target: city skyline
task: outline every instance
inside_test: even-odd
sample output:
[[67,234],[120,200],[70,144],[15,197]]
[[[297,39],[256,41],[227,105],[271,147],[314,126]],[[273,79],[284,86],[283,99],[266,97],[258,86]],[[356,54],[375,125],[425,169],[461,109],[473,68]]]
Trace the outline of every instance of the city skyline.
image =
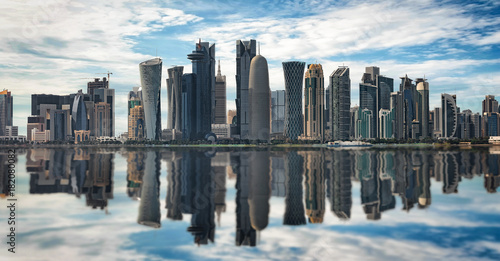
[[[193,3],[171,2],[168,6],[155,3],[129,4],[109,3],[101,7],[76,2],[64,3],[58,1],[36,5],[24,5],[16,1],[10,1],[1,9],[3,26],[0,30],[6,37],[0,41],[0,56],[4,62],[0,78],[15,98],[13,126],[19,126],[19,134],[26,133],[26,120],[30,113],[30,94],[35,90],[58,95],[76,92],[84,87],[87,81],[78,78],[87,77],[100,77],[96,73],[113,72],[109,87],[116,90],[116,108],[125,108],[129,90],[140,83],[137,64],[157,55],[164,60],[163,76],[172,63],[183,66],[189,74],[190,63],[185,57],[199,37],[217,45],[217,59],[221,60],[223,74],[227,76],[227,109],[234,109],[236,95],[234,41],[240,39],[255,39],[261,44],[261,53],[269,59],[270,90],[283,90],[284,86],[281,62],[289,60],[301,60],[307,63],[321,63],[327,76],[342,64],[350,67],[351,89],[351,106],[359,105],[358,83],[366,66],[382,67],[385,76],[396,79],[407,74],[411,78],[425,77],[431,84],[429,107],[434,108],[440,105],[440,93],[456,94],[459,107],[481,113],[481,102],[487,94],[499,96],[497,84],[500,80],[498,50],[500,38],[498,14],[500,10],[498,3],[478,2],[469,5],[444,3],[380,2],[369,5],[360,1],[347,4],[322,1],[313,7],[296,2],[273,4],[262,2],[252,4],[252,8],[262,11],[249,14],[242,11],[248,3],[229,3],[215,2],[212,6],[200,1]],[[115,136],[126,131],[127,114],[117,110]],[[162,129],[166,128],[166,84],[162,78]],[[350,24],[349,28],[340,27],[341,24]],[[29,67],[22,61],[30,60]],[[146,10],[138,5],[150,6]]]

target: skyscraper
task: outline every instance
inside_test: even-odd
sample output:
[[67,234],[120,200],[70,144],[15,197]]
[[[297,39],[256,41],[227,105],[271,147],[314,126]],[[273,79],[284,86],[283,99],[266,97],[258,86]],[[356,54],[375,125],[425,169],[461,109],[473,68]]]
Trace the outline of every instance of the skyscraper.
[[441,127],[442,137],[450,138],[453,137],[457,137],[458,117],[458,109],[456,105],[456,95],[452,95],[444,93],[441,96],[441,120],[442,122]]
[[420,134],[420,138],[425,138],[429,137],[430,133],[429,128],[429,83],[425,80],[427,79],[417,78],[416,82],[416,89],[418,94],[417,103],[417,112],[416,119],[419,123]]
[[285,95],[286,95],[284,90],[277,90],[271,92],[271,133],[283,133],[284,129],[285,111]]
[[144,109],[146,129],[146,138],[152,140],[159,140],[161,137],[161,103],[160,103],[162,60],[159,58],[154,58],[147,61],[140,63],[139,66],[141,80],[143,100],[142,100]]
[[331,137],[332,140],[344,140],[349,139],[350,121],[350,84],[349,67],[342,66],[335,70],[330,76],[330,86],[329,97],[330,101],[328,110],[329,110]]
[[181,130],[181,123],[182,119],[181,115],[182,103],[181,99],[182,95],[182,84],[183,66],[177,66],[168,69],[168,79],[166,80],[167,84],[167,92],[168,108],[167,129],[174,129],[180,132]]
[[293,140],[297,140],[299,136],[303,134],[303,126],[302,101],[302,85],[304,74],[304,70],[305,62],[296,61],[282,62],[285,81],[286,98],[285,101],[285,124],[284,131],[285,137]]
[[305,77],[305,87],[304,91],[305,103],[304,135],[304,138],[318,140],[322,141],[324,138],[324,78],[321,64],[309,64]]
[[270,136],[270,95],[269,78],[267,61],[262,55],[258,55],[253,58],[250,66],[249,81],[249,92],[250,126],[249,139],[256,140],[256,139],[265,140],[269,140]]
[[73,129],[74,131],[79,130],[88,130],[87,114],[86,107],[84,101],[82,90],[79,90],[77,94],[74,99],[72,111],[71,115],[72,119],[72,123]]
[[[94,108],[95,104],[103,102],[109,104],[110,112],[110,132],[108,136],[115,136],[115,122],[114,118],[115,112],[114,106],[115,102],[115,90],[110,88],[109,87],[109,82],[104,76],[101,81],[97,78],[92,82],[87,82],[87,94],[84,95],[84,98],[87,109],[88,116],[86,117],[90,120],[89,128],[91,131],[91,135],[100,136],[93,132],[96,126],[92,126],[92,122],[95,122],[94,117],[94,111],[89,108]],[[73,100],[73,95],[70,95],[70,100]],[[90,97],[85,97],[86,95]]]
[[236,82],[237,92],[236,105],[237,113],[236,117],[237,131],[241,139],[248,138],[249,128],[248,124],[250,120],[249,101],[248,102],[249,96],[249,76],[251,60],[256,56],[256,40],[245,41],[236,40]]
[[400,91],[403,97],[403,114],[402,121],[403,119],[402,127],[404,128],[403,133],[403,139],[408,139],[413,137],[412,132],[412,124],[416,117],[416,94],[416,90],[415,86],[412,82],[413,80],[409,78],[405,75],[404,77],[400,77],[401,81],[400,87]]
[[94,113],[94,135],[97,136],[111,137],[112,136],[111,125],[111,113],[110,104],[104,102],[100,102],[95,104]]
[[133,90],[129,92],[128,99],[128,139],[136,140],[144,138],[144,126],[145,128],[144,119],[144,109],[142,105],[142,90],[140,90],[140,87],[134,87]]
[[402,139],[403,137],[403,133],[404,129],[403,126],[403,102],[402,93],[399,91],[395,92],[391,92],[390,104],[390,109],[393,113],[393,118],[392,127],[393,137],[396,139]]
[[215,44],[209,45],[209,42],[201,42],[201,39],[200,42],[196,44],[196,49],[190,54],[188,54],[188,59],[192,61],[192,70],[193,74],[196,74],[196,86],[193,103],[188,105],[193,107],[194,112],[192,115],[196,116],[194,130],[196,134],[196,139],[204,139],[205,135],[211,132],[211,125],[214,121],[215,103]]
[[12,126],[13,124],[13,98],[10,91],[4,89],[4,90],[0,92],[0,136],[5,136],[5,130],[7,126]]
[[220,64],[220,60],[219,59],[218,69],[215,81],[215,118],[213,123],[216,124],[226,124],[226,76],[221,74]]
[[494,95],[486,95],[486,96],[482,103],[482,123],[483,131],[482,136],[498,136],[498,126],[500,115],[498,111],[498,101],[496,100]]

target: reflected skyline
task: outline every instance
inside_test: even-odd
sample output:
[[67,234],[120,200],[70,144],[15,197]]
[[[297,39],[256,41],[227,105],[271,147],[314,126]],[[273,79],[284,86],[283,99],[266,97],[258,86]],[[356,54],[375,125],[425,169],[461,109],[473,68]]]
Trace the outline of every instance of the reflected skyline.
[[[221,151],[197,149],[182,150],[120,151],[127,164],[126,187],[123,193],[133,201],[138,200],[137,223],[159,229],[165,222],[186,220],[191,223],[184,229],[193,236],[193,243],[200,245],[215,243],[217,227],[223,226],[221,217],[231,211],[235,213],[236,221],[234,240],[236,246],[259,246],[260,231],[266,230],[270,221],[271,198],[275,197],[285,201],[282,218],[283,226],[291,226],[323,223],[325,219],[350,221],[353,208],[361,208],[367,220],[381,220],[384,212],[399,209],[409,213],[416,207],[420,209],[432,207],[431,184],[440,187],[442,194],[455,194],[460,192],[460,183],[465,179],[479,178],[484,180],[485,193],[495,193],[500,183],[499,164],[499,154],[482,151],[453,151],[415,150],[411,151],[371,150],[287,150],[283,151],[255,150]],[[44,149],[27,150],[26,170],[30,173],[29,192],[35,194],[67,193],[80,197],[84,194],[87,207],[108,211],[108,204],[112,205],[113,193],[114,152],[79,149],[64,150]],[[235,208],[229,210],[226,204],[228,185],[231,175],[236,177],[234,198]],[[353,184],[359,184],[360,205],[353,204]],[[166,189],[163,215],[161,208],[160,195],[162,189]],[[160,180],[164,174],[166,182],[162,187]],[[331,213],[325,213],[327,200]],[[162,161],[167,168],[161,169]]]

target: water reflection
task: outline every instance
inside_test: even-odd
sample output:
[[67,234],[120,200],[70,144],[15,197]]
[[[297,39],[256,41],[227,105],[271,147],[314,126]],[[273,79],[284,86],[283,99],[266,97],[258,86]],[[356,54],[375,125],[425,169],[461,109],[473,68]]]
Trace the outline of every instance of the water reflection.
[[[235,242],[236,246],[257,246],[259,235],[268,226],[271,207],[270,196],[281,198],[285,201],[282,224],[288,226],[306,225],[306,223],[323,223],[325,219],[333,218],[346,221],[350,219],[353,207],[362,209],[368,220],[378,220],[382,218],[382,213],[396,208],[399,203],[402,210],[409,212],[415,207],[419,209],[431,207],[431,181],[442,182],[442,194],[459,193],[460,183],[463,179],[483,178],[486,192],[495,193],[500,184],[499,155],[494,151],[452,151],[416,150],[388,151],[366,150],[292,150],[272,151],[268,149],[252,150],[232,150],[194,149],[164,150],[123,150],[119,152],[127,161],[127,185],[125,193],[133,200],[138,200],[137,220],[139,224],[154,228],[161,228],[162,222],[190,220],[190,224],[184,229],[193,236],[194,244],[207,244],[215,241],[216,224],[221,227],[221,216],[228,211],[234,211],[236,217]],[[113,199],[113,164],[115,151],[76,149],[30,149],[27,154],[26,170],[30,173],[30,194],[65,193],[80,197],[84,193],[87,206],[107,210],[109,200]],[[226,209],[227,178],[236,177],[235,209]],[[160,196],[161,190],[160,176],[166,173],[165,196],[166,219],[162,220]],[[353,206],[353,184],[359,184],[361,206]],[[327,201],[330,206],[331,214],[325,213]],[[5,181],[2,177],[1,189],[5,190]],[[166,168],[161,170],[162,161],[166,163]],[[4,156],[0,155],[0,161],[5,162]]]

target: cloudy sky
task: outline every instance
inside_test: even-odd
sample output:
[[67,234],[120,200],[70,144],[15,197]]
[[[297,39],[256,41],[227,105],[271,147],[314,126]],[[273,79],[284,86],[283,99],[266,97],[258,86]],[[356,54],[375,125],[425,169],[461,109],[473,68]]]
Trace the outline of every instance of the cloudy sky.
[[[228,109],[235,108],[235,40],[255,39],[261,43],[261,53],[269,61],[271,90],[285,89],[281,61],[294,60],[322,63],[325,75],[330,75],[340,64],[351,67],[352,96],[351,105],[359,104],[359,82],[366,66],[379,66],[382,74],[395,79],[395,90],[399,89],[399,77],[407,74],[410,78],[425,77],[430,81],[431,109],[439,105],[440,93],[457,94],[458,106],[480,112],[482,100],[486,94],[500,95],[500,1],[408,1],[402,0],[369,1],[287,0],[227,1],[223,0],[207,1],[160,1],[140,0],[128,1],[110,0],[106,1],[48,0],[8,0],[1,3],[0,13],[0,77],[3,87],[13,92],[15,105],[14,124],[19,126],[22,136],[26,133],[26,119],[30,113],[31,93],[68,94],[86,88],[87,78],[100,77],[107,71],[112,72],[111,86],[116,91],[116,134],[126,131],[126,94],[135,86],[140,86],[138,64],[157,55],[163,59],[163,78],[167,78],[166,69],[174,65],[184,65],[186,73],[191,71],[190,63],[185,56],[193,50],[198,39],[216,44],[216,58],[221,60],[222,73],[227,76]],[[163,124],[166,128],[166,96],[164,90],[162,94]]]

